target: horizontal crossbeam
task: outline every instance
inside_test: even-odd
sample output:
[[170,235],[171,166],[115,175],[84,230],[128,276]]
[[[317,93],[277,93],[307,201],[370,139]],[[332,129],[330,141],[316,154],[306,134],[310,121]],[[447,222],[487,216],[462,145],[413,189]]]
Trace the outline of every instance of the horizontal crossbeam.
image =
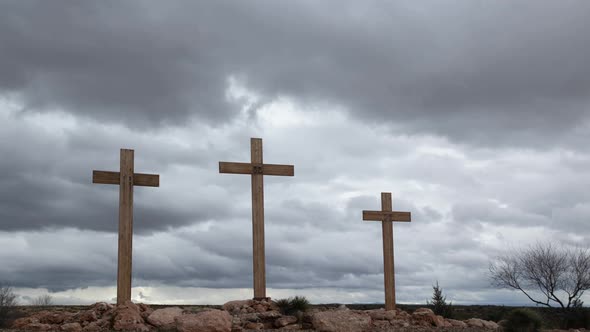
[[363,220],[368,221],[378,221],[389,220],[399,222],[411,222],[411,212],[404,212],[394,211],[390,212],[384,211],[371,211],[363,210]]
[[[120,185],[120,172],[105,171],[101,171],[93,170],[93,183],[104,184],[109,184]],[[140,186],[159,187],[159,175],[154,174],[134,173],[133,176],[133,185]]]
[[243,163],[233,162],[219,162],[219,173],[244,174],[259,174],[277,176],[294,176],[294,165],[261,164]]

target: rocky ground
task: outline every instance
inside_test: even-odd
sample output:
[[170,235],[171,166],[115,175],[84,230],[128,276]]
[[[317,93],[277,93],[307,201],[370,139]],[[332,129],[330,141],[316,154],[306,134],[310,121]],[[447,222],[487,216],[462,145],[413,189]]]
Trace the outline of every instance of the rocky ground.
[[15,320],[12,326],[13,331],[52,331],[77,332],[130,331],[147,332],[166,331],[189,332],[234,332],[257,331],[291,331],[353,332],[386,331],[500,331],[497,323],[474,318],[462,321],[443,318],[434,314],[430,309],[422,308],[416,310],[411,314],[399,309],[390,312],[382,309],[370,310],[351,310],[343,306],[338,308],[325,310],[313,309],[307,312],[298,312],[293,315],[283,315],[275,303],[269,299],[260,301],[249,300],[229,302],[223,305],[222,310],[209,308],[191,309],[183,309],[179,307],[171,307],[156,309],[144,304],[135,304],[130,302],[117,306],[105,303],[96,303],[88,309],[70,312],[64,310],[56,311],[43,310]]

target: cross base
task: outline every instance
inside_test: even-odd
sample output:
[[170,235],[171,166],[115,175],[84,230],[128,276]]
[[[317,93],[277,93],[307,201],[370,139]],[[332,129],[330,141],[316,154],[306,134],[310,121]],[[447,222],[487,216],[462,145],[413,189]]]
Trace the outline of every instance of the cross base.
[[253,300],[256,301],[267,301],[267,302],[271,301],[271,298],[269,297],[254,297]]

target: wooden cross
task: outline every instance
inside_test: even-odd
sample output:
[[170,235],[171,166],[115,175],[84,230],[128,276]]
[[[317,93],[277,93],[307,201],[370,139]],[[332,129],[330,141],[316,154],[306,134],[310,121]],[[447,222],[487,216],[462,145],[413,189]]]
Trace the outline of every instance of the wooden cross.
[[384,269],[385,302],[386,310],[395,310],[395,287],[394,264],[393,230],[393,221],[411,222],[411,212],[404,212],[392,211],[392,202],[391,193],[381,192],[381,211],[363,211],[363,220],[368,221],[382,221],[383,247]]
[[133,186],[142,186],[159,187],[159,175],[150,174],[134,173],[134,150],[126,149],[120,149],[120,172],[102,171],[93,170],[93,183],[120,185],[119,208],[118,258],[117,285],[117,304],[121,304],[131,300],[132,258],[133,211]]
[[294,176],[294,165],[263,164],[262,138],[251,138],[251,163],[219,162],[219,173],[246,174],[251,174],[252,200],[253,260],[253,273],[254,299],[266,299],[265,264],[264,216],[263,175],[288,176]]

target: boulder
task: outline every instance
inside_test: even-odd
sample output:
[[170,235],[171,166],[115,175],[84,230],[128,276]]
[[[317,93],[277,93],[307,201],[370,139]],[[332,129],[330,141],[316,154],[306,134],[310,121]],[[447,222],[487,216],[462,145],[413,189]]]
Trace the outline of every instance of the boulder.
[[365,312],[370,316],[372,320],[385,320],[389,321],[395,319],[396,315],[396,311],[392,310],[378,309],[374,310],[366,310]]
[[84,311],[79,313],[75,315],[75,321],[79,322],[80,323],[88,322],[89,323],[98,320],[99,314],[99,312],[94,309],[89,309],[91,310]]
[[365,313],[346,309],[347,310],[333,310],[313,313],[312,318],[312,324],[314,329],[320,332],[361,332],[370,330],[371,326],[371,319],[369,315]]
[[446,320],[451,326],[456,327],[460,327],[464,328],[468,327],[466,323],[462,321],[453,319],[446,319]]
[[130,301],[126,301],[125,303],[117,306],[115,310],[115,315],[113,321],[113,329],[117,331],[130,331],[145,332],[149,331],[149,327],[145,325],[144,319],[141,316],[139,307]]
[[56,325],[40,323],[32,323],[23,328],[23,330],[32,331],[54,331],[59,330],[59,327]]
[[60,327],[61,331],[68,332],[80,332],[82,331],[82,327],[80,324],[80,323],[75,322],[73,323],[68,323],[64,324]]
[[378,329],[386,329],[391,327],[391,323],[387,320],[374,320],[372,323],[372,325]]
[[472,318],[465,321],[468,327],[482,327],[488,329],[498,329],[499,325],[496,323],[492,321],[488,321],[476,318]]
[[297,323],[298,320],[297,317],[291,316],[284,316],[275,320],[274,325],[274,326],[278,328],[285,327],[285,326]]
[[30,317],[25,317],[16,319],[12,324],[12,328],[15,329],[23,329],[28,325],[40,323],[39,319],[37,317],[33,316],[28,316]]
[[74,314],[73,313],[65,312],[46,312],[41,318],[40,316],[40,321],[41,323],[50,324],[62,324],[67,320],[74,316]]
[[88,323],[87,325],[82,328],[82,332],[99,332],[106,331],[110,330],[110,321],[106,319],[99,319],[99,320]]
[[239,313],[241,309],[245,309],[245,307],[251,307],[253,300],[237,300],[233,301],[229,301],[223,305],[223,310],[227,311],[232,314],[235,314]]
[[232,317],[227,311],[217,310],[208,310],[210,311],[205,311],[195,314],[189,314],[178,316],[175,319],[176,327],[179,332],[230,332],[232,328]]
[[161,328],[168,329],[174,327],[175,323],[175,318],[183,314],[183,310],[178,307],[169,307],[171,308],[158,309],[154,311],[147,317],[147,321],[152,325],[156,327]]
[[104,314],[103,313],[111,310],[114,309],[114,306],[105,302],[96,302],[92,307],[93,310],[95,311],[100,315]]
[[265,328],[265,327],[263,323],[255,322],[247,322],[244,326],[245,329],[250,330],[261,330]]
[[293,325],[288,325],[283,327],[279,329],[278,330],[278,331],[291,330],[301,330],[302,328],[303,327],[299,324],[291,324]]
[[425,308],[419,308],[414,311],[411,316],[413,321],[415,325],[424,326],[431,326],[440,327],[449,326],[445,321],[443,317],[435,314],[431,309]]
[[264,311],[266,312],[259,313],[257,314],[260,319],[263,320],[273,320],[281,317],[282,315],[277,311]]

